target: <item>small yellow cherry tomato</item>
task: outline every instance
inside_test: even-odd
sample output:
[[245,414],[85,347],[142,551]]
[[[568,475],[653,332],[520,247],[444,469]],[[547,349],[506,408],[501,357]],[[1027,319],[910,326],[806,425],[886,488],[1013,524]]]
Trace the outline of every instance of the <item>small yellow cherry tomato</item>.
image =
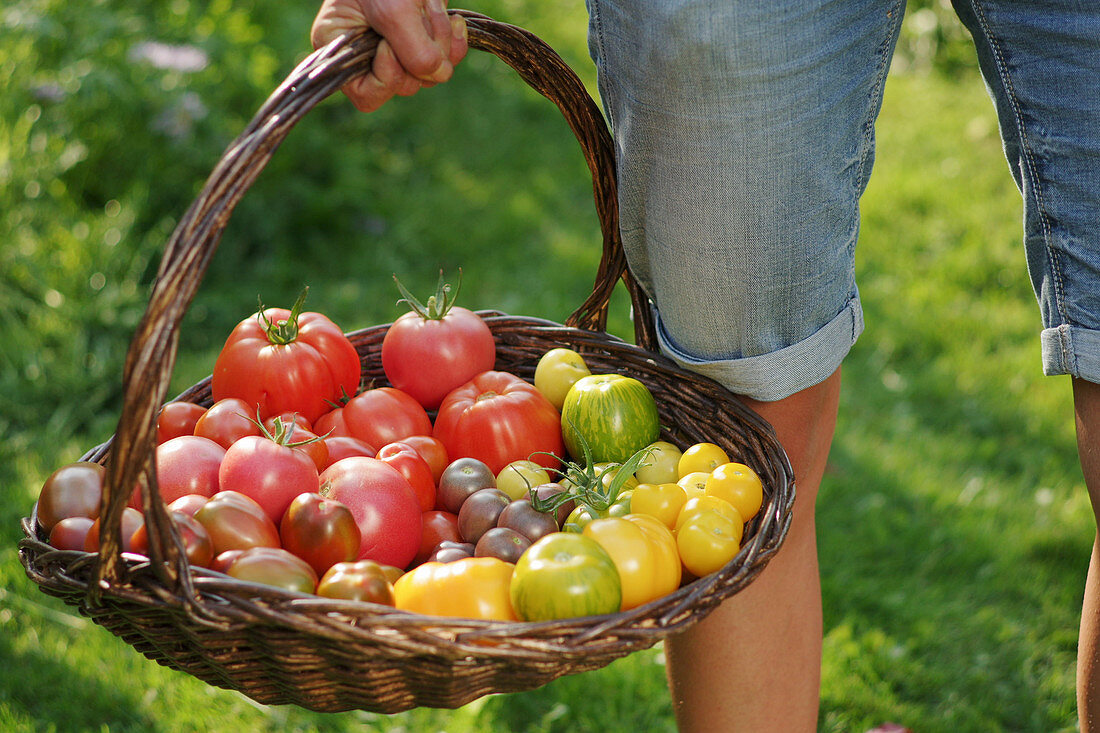
[[530,460],[520,459],[507,464],[496,477],[496,486],[514,500],[526,498],[531,490],[538,486],[551,482],[551,477],[545,468]]
[[537,363],[534,378],[534,386],[561,412],[568,391],[579,379],[590,375],[590,371],[580,354],[568,348],[555,348],[546,352]]
[[728,563],[737,553],[740,548],[741,532],[741,524],[715,509],[707,509],[693,514],[679,529],[676,535],[678,551],[684,567],[687,571],[698,577],[702,577],[718,570]]
[[689,498],[705,493],[705,485],[710,476],[710,472],[696,471],[688,474],[680,478],[677,482],[688,494]]
[[677,482],[678,478],[678,464],[682,453],[678,447],[668,441],[656,441],[646,448],[647,454],[634,474],[640,482],[656,484]]
[[745,522],[752,519],[760,509],[763,500],[762,483],[757,473],[752,468],[740,463],[732,462],[721,465],[715,469],[705,483],[705,494],[718,497],[730,502],[738,511]]
[[683,452],[677,466],[678,475],[681,479],[691,473],[700,472],[710,473],[719,466],[731,460],[721,447],[713,443],[701,442],[693,445]]
[[683,487],[675,483],[643,483],[634,489],[631,501],[631,513],[653,516],[669,528],[673,527],[680,510],[687,499],[687,494]]

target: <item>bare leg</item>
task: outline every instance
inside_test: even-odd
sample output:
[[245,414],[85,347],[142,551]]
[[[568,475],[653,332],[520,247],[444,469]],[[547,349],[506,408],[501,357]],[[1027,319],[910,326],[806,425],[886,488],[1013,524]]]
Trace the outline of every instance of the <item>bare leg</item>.
[[[1100,730],[1100,645],[1100,535],[1094,542],[1085,588],[1080,630],[1077,669],[1077,698],[1080,729],[1083,733],[1095,733]],[[1073,387],[1079,456],[1094,513],[1100,522],[1100,386],[1074,378]]]
[[816,730],[819,698],[822,619],[814,513],[814,505],[833,436],[839,399],[840,370],[822,383],[777,402],[749,404],[773,425],[791,460],[796,475],[796,499],[791,528],[783,547],[750,586],[712,612],[706,619],[666,643],[669,683],[678,724],[682,731],[737,731],[795,733]]

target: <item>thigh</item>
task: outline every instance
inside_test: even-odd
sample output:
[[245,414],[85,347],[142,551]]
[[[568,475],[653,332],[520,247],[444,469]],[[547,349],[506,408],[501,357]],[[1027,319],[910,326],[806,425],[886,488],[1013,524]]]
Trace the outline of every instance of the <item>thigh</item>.
[[955,8],[975,39],[980,65],[996,107],[1009,166],[1024,197],[1025,245],[1029,271],[1042,314],[1044,371],[1051,374],[1067,373],[1100,382],[1100,3],[1090,0],[955,0]]
[[600,92],[616,138],[622,232],[631,268],[655,303],[662,348],[680,362],[716,377],[733,390],[761,399],[777,399],[816,383],[833,373],[862,327],[853,264],[858,225],[858,206],[874,157],[874,122],[902,14],[899,0],[851,0],[841,3],[783,0],[776,2],[679,2],[675,0],[589,0],[591,50],[598,67]]

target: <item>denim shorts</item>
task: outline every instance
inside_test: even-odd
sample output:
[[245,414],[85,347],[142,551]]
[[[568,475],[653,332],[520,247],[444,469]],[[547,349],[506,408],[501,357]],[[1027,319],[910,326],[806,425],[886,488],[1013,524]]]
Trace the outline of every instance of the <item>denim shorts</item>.
[[[837,369],[864,327],[854,270],[854,254],[859,228],[859,202],[875,159],[874,125],[903,14],[905,0],[773,0],[588,0],[590,49],[597,66],[599,89],[617,144],[621,230],[631,269],[652,300],[662,351],[687,368],[709,375],[736,393],[775,401],[824,380]],[[1024,198],[1026,259],[1042,315],[1043,370],[1048,374],[1071,374],[1100,383],[1100,4],[1088,0],[955,0],[957,12],[975,38],[979,61],[998,114],[1006,156]]]

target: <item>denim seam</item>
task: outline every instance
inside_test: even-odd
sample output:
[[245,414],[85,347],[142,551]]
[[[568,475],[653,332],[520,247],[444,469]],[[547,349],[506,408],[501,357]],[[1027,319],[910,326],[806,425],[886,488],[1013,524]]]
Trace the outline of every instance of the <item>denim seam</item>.
[[889,68],[891,56],[890,49],[896,28],[899,23],[904,0],[896,0],[891,10],[887,12],[887,16],[897,13],[899,16],[879,47],[878,52],[880,63],[871,103],[868,109],[869,114],[863,126],[863,153],[860,157],[860,161],[857,176],[857,187],[861,188],[866,182],[866,174],[865,167],[867,159],[866,149],[870,144],[873,134],[876,115],[875,110],[880,106],[884,85],[884,80]]
[[1046,207],[1042,184],[1038,171],[1034,154],[1023,118],[1020,106],[1004,56],[1002,47],[987,21],[982,0],[971,0],[977,22],[981,27],[988,41],[995,58],[997,72],[1011,106],[1019,137],[1024,160],[1034,188],[1039,221],[1048,256],[1055,285],[1055,301],[1062,323],[1069,323],[1065,308],[1064,286],[1058,254],[1053,245],[1052,229]]
[[[606,59],[606,43],[599,5],[599,0],[589,0],[588,5],[591,25],[595,29],[596,43],[596,51],[598,58],[594,60],[597,66],[600,67],[600,59]],[[614,105],[604,105],[604,113],[607,117],[610,129],[613,131],[615,127],[613,116],[611,108]],[[610,90],[606,90],[606,94],[610,95]]]

